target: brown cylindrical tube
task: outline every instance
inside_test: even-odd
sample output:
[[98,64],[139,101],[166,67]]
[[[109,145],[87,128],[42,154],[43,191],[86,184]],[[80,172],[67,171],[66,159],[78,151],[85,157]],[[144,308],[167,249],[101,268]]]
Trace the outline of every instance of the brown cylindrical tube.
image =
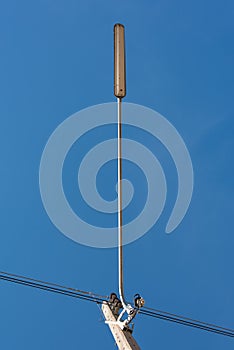
[[114,27],[114,93],[116,97],[121,98],[125,97],[126,93],[126,81],[125,54],[125,47],[124,30],[124,26],[121,24],[115,24]]

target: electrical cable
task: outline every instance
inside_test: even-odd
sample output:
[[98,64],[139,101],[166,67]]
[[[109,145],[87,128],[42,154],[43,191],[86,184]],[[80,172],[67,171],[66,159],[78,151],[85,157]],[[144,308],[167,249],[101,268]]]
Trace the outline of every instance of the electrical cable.
[[[4,280],[13,283],[28,286],[34,288],[68,296],[79,299],[94,302],[98,304],[105,302],[109,303],[109,299],[107,296],[103,296],[89,292],[67,287],[60,285],[35,279],[30,278],[9,273],[0,271],[0,280]],[[221,327],[220,326],[196,320],[179,315],[174,314],[151,308],[144,307],[139,310],[139,314],[172,322],[184,325],[214,333],[230,337],[234,337],[234,330],[232,329]]]
[[19,279],[28,280],[26,281],[47,285],[52,287],[56,287],[79,293],[86,295],[90,295],[94,297],[102,298],[103,300],[107,300],[108,298],[108,296],[104,296],[100,295],[94,293],[81,290],[69,287],[64,286],[62,285],[44,281],[27,277],[20,275],[13,274],[8,272],[0,271],[0,275],[4,275],[9,277],[13,277]]
[[185,321],[190,321],[194,323],[198,323],[205,326],[214,327],[221,329],[219,330],[224,330],[232,332],[234,332],[234,330],[232,329],[227,328],[215,325],[216,324],[209,323],[194,319],[190,318],[180,315],[163,311],[162,310],[146,307],[144,307],[144,308],[140,310],[147,312],[151,312],[151,311],[155,313],[163,314],[166,316],[173,317],[181,319]]
[[168,316],[167,313],[161,312],[160,313],[156,312],[148,311],[144,310],[140,310],[139,312],[140,314],[160,319],[188,326],[195,328],[196,328],[210,332],[234,338],[234,330],[222,327],[215,325],[209,326],[209,324],[200,321],[194,320],[189,321],[184,317],[176,317]]
[[101,296],[96,295],[89,292],[89,293],[82,291],[58,285],[52,283],[39,281],[40,280],[29,279],[25,277],[21,276],[13,275],[8,273],[2,272],[0,272],[0,279],[3,280],[17,284],[19,284],[35,288],[52,292],[59,294],[67,295],[68,296],[81,299],[98,303],[102,303],[103,301],[107,301],[107,299],[106,299]]

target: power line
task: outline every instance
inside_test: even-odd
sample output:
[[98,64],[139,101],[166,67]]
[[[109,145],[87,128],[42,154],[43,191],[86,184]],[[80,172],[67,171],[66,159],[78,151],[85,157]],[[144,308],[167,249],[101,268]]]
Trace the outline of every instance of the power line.
[[94,294],[90,292],[86,292],[79,290],[55,284],[34,279],[16,275],[10,274],[6,272],[0,272],[0,279],[3,280],[17,284],[28,286],[30,287],[48,291],[76,298],[94,302],[99,303],[103,303],[101,302],[106,301],[108,300],[104,297]]
[[151,312],[151,311],[155,313],[163,314],[169,317],[179,318],[184,320],[185,321],[190,321],[194,323],[198,323],[205,326],[215,327],[221,329],[219,330],[224,330],[232,332],[234,332],[234,330],[232,329],[227,328],[215,325],[215,324],[208,323],[198,320],[190,318],[180,315],[163,311],[158,309],[146,307],[145,308],[144,306],[143,311],[147,312]]
[[[70,288],[60,285],[52,283],[13,274],[6,272],[0,271],[0,280],[4,280],[13,283],[27,286],[63,295],[83,300],[94,302],[98,304],[103,303],[104,301],[108,302],[108,297],[72,288]],[[188,326],[210,332],[230,337],[234,337],[234,330],[232,329],[221,327],[217,325],[212,324],[189,318],[183,316],[170,313],[164,311],[151,308],[144,307],[138,312],[141,314],[147,316],[164,320]]]
[[2,280],[1,276],[8,277],[14,279],[19,279],[24,281],[31,282],[34,284],[41,284],[46,285],[50,287],[56,287],[61,289],[70,291],[84,295],[86,295],[99,298],[105,300],[109,299],[108,298],[108,296],[104,296],[96,294],[92,292],[89,292],[81,290],[75,288],[67,287],[63,285],[53,283],[40,280],[27,277],[20,275],[13,274],[8,272],[0,271],[0,280],[1,278]]
[[189,321],[185,319],[187,318],[181,317],[183,318],[169,316],[163,312],[157,313],[159,312],[152,312],[144,310],[140,310],[140,312],[138,313],[148,316],[176,323],[207,331],[208,332],[210,332],[234,338],[234,330],[217,326],[218,325],[209,326],[205,323],[200,321]]

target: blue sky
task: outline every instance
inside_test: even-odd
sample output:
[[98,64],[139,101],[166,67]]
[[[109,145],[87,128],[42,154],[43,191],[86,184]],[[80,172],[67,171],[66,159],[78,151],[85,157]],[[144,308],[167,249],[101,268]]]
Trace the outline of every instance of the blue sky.
[[[233,233],[233,133],[234,129],[233,108],[234,49],[233,44],[234,26],[233,22],[234,6],[232,1],[132,1],[76,1],[66,0],[10,1],[0,3],[0,51],[1,174],[0,190],[1,201],[0,269],[105,295],[117,289],[117,249],[94,249],[74,243],[59,232],[50,221],[42,205],[38,182],[39,163],[43,149],[51,133],[66,118],[79,110],[96,104],[113,101],[113,25],[117,22],[125,23],[127,44],[127,101],[153,108],[165,116],[177,129],[186,143],[193,162],[195,181],[194,193],[189,210],[180,226],[170,235],[165,235],[165,228],[176,192],[175,172],[171,164],[166,164],[169,192],[165,208],[157,224],[143,237],[125,248],[126,293],[129,300],[137,292],[142,293],[148,306],[234,328]],[[0,312],[1,343],[3,349],[89,349],[94,348],[115,349],[113,339],[100,317],[100,310],[93,304],[28,288],[0,282],[1,303]],[[234,349],[232,339],[138,315],[135,327],[135,337],[143,349],[208,349]],[[69,171],[65,176],[69,182]]]

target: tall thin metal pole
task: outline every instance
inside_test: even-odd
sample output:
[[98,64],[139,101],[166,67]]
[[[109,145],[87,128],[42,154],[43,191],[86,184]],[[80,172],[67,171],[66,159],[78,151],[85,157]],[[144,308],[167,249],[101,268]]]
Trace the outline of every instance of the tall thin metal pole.
[[[105,319],[120,350],[140,350],[140,348],[132,336],[132,330],[128,326],[137,313],[137,310],[125,301],[124,292],[123,263],[123,219],[122,196],[122,98],[124,98],[126,94],[125,60],[125,51],[124,28],[123,24],[115,24],[114,29],[114,93],[117,99],[118,113],[118,270],[119,298],[122,304],[123,310],[118,314],[119,310],[116,315],[111,308],[110,303],[103,302],[102,309]],[[127,313],[127,319],[122,320],[123,315]]]
[[114,93],[117,98],[118,110],[118,261],[119,283],[119,296],[125,310],[126,310],[126,304],[124,296],[123,277],[123,226],[122,203],[122,99],[126,94],[126,88],[125,65],[125,49],[124,30],[124,26],[121,24],[116,24],[114,27]]
[[124,307],[126,303],[125,300],[124,296],[123,277],[123,223],[122,200],[122,102],[121,98],[117,98],[118,108],[118,260],[119,282],[119,293],[120,299]]

